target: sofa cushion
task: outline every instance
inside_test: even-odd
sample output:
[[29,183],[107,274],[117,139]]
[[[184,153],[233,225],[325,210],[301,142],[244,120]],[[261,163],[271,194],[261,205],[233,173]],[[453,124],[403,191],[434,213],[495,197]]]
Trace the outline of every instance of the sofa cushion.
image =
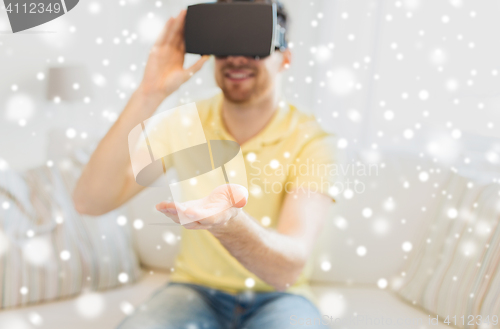
[[346,163],[342,164],[342,169],[345,173],[344,184],[354,193],[350,194],[341,193],[329,219],[326,223],[313,258],[314,268],[312,279],[317,282],[330,282],[374,284],[380,279],[390,280],[407,261],[408,251],[401,246],[415,246],[425,233],[430,217],[437,205],[437,195],[451,175],[450,170],[438,166],[430,160],[401,152],[381,152],[372,151],[348,154]]
[[497,316],[497,326],[481,326],[498,328],[498,317],[500,313],[500,274],[498,270],[500,262],[500,188],[498,184],[479,183],[455,174],[441,194],[441,205],[430,226],[425,237],[415,251],[405,270],[404,281],[399,291],[399,295],[416,305],[443,317],[457,317],[457,326],[464,328],[478,328],[479,316],[492,322],[492,316]]
[[[76,329],[115,328],[127,315],[131,314],[158,289],[165,285],[168,281],[168,275],[160,272],[154,272],[146,275],[135,284],[105,292],[86,293],[76,298],[0,312],[0,328],[24,328],[29,329],[38,327],[56,329],[70,328]],[[358,317],[358,323],[354,325],[331,325],[330,328],[352,328],[367,329],[371,328],[426,329],[442,329],[451,327],[440,322],[429,324],[429,315],[421,310],[405,302],[388,291],[369,287],[338,285],[322,285],[311,286],[320,303],[320,308],[323,322],[328,315],[329,324],[333,324],[335,320],[330,320],[338,318],[344,321],[353,321]],[[399,321],[408,321],[408,324],[396,325]],[[300,319],[291,318],[291,321],[300,321]],[[303,326],[294,325],[298,328]]]
[[138,281],[132,285],[124,286],[113,290],[93,292],[86,291],[78,297],[66,299],[39,305],[34,305],[0,312],[0,328],[13,329],[32,329],[37,328],[60,329],[89,329],[102,328],[111,329],[116,327],[126,316],[133,313],[140,303],[146,300],[155,290],[160,288],[167,283],[169,277],[165,274],[155,272],[146,274]]
[[156,187],[154,188],[147,188],[142,191],[128,203],[128,210],[133,221],[140,219],[145,224],[139,229],[133,230],[133,235],[134,247],[142,265],[149,268],[158,269],[169,271],[173,268],[175,259],[180,247],[181,225],[177,224],[168,218],[163,214],[156,210],[155,205],[158,203],[166,200],[170,194],[169,188]]
[[[355,285],[322,285],[312,285],[313,291],[319,301],[319,305],[324,323],[329,323],[331,328],[345,328],[368,329],[378,328],[417,329],[443,329],[453,327],[442,323],[441,316],[439,319],[420,309],[411,305],[389,291],[374,287]],[[336,323],[334,319],[339,319]]]
[[81,171],[82,163],[66,159],[61,161],[27,171],[21,175],[12,172],[7,176],[0,173],[0,201],[2,205],[0,212],[0,308],[7,308],[63,298],[77,294],[86,289],[105,289],[135,281],[141,274],[137,258],[133,249],[130,228],[118,224],[117,217],[126,215],[125,209],[118,209],[99,217],[84,216],[77,213],[72,203],[71,192]]

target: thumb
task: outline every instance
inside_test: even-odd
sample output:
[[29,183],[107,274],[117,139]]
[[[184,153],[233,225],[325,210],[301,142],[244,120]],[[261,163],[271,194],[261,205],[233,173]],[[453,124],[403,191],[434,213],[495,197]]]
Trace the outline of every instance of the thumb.
[[246,204],[248,200],[248,191],[244,186],[237,184],[228,184],[229,189],[232,197],[234,201],[234,207],[239,208],[243,208]]
[[195,63],[192,66],[185,70],[186,76],[186,81],[190,79],[191,77],[192,76],[201,69],[206,62],[210,59],[210,56],[208,55],[204,55]]

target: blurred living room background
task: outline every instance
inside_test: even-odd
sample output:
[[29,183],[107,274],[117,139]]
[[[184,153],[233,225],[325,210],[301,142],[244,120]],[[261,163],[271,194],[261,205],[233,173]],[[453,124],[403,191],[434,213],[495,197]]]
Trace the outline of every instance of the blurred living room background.
[[[360,177],[352,169],[343,174],[364,186],[363,194],[348,188],[341,191],[312,262],[312,278],[324,313],[341,318],[365,314],[411,318],[455,314],[459,317],[499,310],[500,274],[496,269],[500,260],[500,193],[500,48],[495,31],[500,30],[500,2],[491,0],[365,0],[283,0],[290,15],[290,45],[294,60],[280,82],[286,99],[302,110],[314,114],[324,128],[338,136],[339,159],[344,165],[377,164],[377,174]],[[27,205],[33,203],[33,186],[43,187],[37,170],[56,167],[58,160],[74,157],[83,164],[87,153],[78,153],[78,148],[92,149],[118,116],[140,81],[149,50],[167,19],[197,0],[82,0],[75,9],[55,20],[21,33],[11,34],[5,7],[0,10],[0,150],[0,186],[7,190],[26,183],[26,191],[8,191]],[[180,227],[148,225],[159,219],[152,209],[151,194],[145,194],[103,220],[107,225],[94,224],[80,230],[98,234],[88,258],[84,247],[76,247],[82,262],[98,257],[102,237],[112,236],[124,248],[110,252],[109,267],[100,284],[86,286],[78,276],[63,295],[56,287],[49,303],[42,303],[44,292],[34,293],[46,278],[28,279],[32,267],[46,266],[29,260],[37,246],[46,246],[42,240],[26,249],[27,239],[56,232],[53,225],[67,224],[72,209],[60,216],[52,214],[38,231],[29,229],[33,223],[15,229],[14,203],[6,198],[0,200],[0,258],[10,260],[1,265],[4,281],[16,289],[0,288],[6,311],[0,311],[0,328],[92,328],[112,328],[167,279],[177,245]],[[212,96],[219,91],[213,79],[213,61],[161,105],[159,111]],[[46,260],[56,258],[57,262],[76,261],[68,271],[83,273],[73,251],[48,248]],[[499,328],[498,324],[454,324],[461,328]],[[437,327],[425,323],[400,325],[409,328]],[[186,65],[194,62],[199,56],[187,54]],[[12,231],[24,233],[22,240]],[[102,274],[99,264],[93,269]]]

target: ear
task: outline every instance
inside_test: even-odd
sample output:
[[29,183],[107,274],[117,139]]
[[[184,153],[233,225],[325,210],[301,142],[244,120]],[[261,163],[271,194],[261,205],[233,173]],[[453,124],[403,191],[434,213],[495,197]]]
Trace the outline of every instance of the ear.
[[282,57],[282,61],[279,72],[280,71],[281,72],[287,69],[291,63],[292,59],[292,54],[290,50],[288,48],[283,51],[281,51]]

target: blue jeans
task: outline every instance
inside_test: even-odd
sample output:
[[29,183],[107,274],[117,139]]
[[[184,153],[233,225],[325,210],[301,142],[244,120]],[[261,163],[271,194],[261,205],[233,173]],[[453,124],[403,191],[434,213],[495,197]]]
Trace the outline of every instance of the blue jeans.
[[201,329],[230,328],[261,329],[306,328],[328,328],[315,320],[316,325],[298,325],[297,319],[320,319],[321,315],[316,307],[307,299],[301,296],[282,292],[274,292],[254,293],[246,292],[234,295],[199,285],[180,283],[168,283],[153,294],[150,299],[138,307],[132,315],[123,320],[117,329]]

